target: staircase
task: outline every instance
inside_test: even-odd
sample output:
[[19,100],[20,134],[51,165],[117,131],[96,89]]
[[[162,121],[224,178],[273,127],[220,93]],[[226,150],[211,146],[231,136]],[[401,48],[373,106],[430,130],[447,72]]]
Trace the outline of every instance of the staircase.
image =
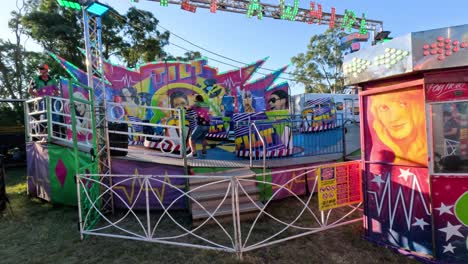
[[[195,178],[189,179],[190,196],[192,197],[191,204],[191,209],[193,224],[195,226],[202,224],[209,217],[209,213],[214,213],[214,217],[221,223],[228,222],[232,222],[232,189],[228,187],[231,181],[229,178]],[[255,182],[239,181],[246,193],[250,196],[251,201],[239,185],[238,193],[239,197],[239,213],[241,221],[254,218],[258,215],[259,208],[263,208],[263,204],[259,201],[260,197],[260,191],[257,187]],[[247,168],[241,168],[217,172],[200,174],[204,176],[223,176],[232,177],[236,176],[245,179],[255,179],[255,173]],[[212,218],[207,223],[211,224],[216,223]],[[198,205],[195,200],[199,203]],[[205,211],[202,206],[206,209]]]

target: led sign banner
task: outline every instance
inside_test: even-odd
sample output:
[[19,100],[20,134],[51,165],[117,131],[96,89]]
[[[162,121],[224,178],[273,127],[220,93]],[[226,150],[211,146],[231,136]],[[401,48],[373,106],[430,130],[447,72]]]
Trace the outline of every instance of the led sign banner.
[[[377,30],[382,28],[382,21],[367,20],[364,13],[360,18],[354,10],[345,10],[344,15],[337,15],[335,6],[330,8],[330,13],[324,12],[322,4],[311,1],[308,8],[299,8],[299,0],[294,0],[288,5],[285,0],[279,0],[278,5],[274,5],[267,3],[263,3],[259,0],[250,0],[246,1],[234,0],[227,0],[220,3],[216,0],[199,0],[195,1],[185,0],[175,0],[170,3],[180,5],[182,9],[191,12],[196,12],[196,7],[209,9],[211,13],[215,13],[219,10],[230,12],[245,14],[249,18],[256,17],[263,20],[263,17],[293,21],[305,22],[309,24],[328,25],[331,29],[337,26],[344,30],[350,31],[357,28],[360,34],[366,34],[368,30]],[[168,0],[155,0],[160,2],[160,6],[168,6]]]

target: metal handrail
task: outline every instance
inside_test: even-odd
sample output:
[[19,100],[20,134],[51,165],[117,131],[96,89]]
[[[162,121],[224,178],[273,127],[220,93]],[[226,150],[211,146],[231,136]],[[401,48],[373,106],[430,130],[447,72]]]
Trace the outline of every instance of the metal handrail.
[[265,181],[266,175],[266,146],[265,142],[258,129],[255,123],[256,122],[252,122],[249,127],[249,149],[250,167],[254,166],[253,165],[252,145],[252,127],[254,128],[263,146],[263,181]]

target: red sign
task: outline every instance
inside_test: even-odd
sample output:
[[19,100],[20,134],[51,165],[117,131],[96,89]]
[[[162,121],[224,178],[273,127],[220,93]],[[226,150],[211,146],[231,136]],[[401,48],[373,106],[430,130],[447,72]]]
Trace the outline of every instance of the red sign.
[[435,101],[442,101],[453,100],[468,99],[468,83],[431,83],[426,85],[426,101],[432,102]]

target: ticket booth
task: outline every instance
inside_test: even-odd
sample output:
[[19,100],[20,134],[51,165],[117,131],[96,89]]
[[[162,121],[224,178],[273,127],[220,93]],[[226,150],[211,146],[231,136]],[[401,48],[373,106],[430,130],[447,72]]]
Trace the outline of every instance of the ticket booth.
[[422,259],[428,259],[443,263],[466,263],[468,259],[468,38],[468,25],[412,33],[346,56],[343,65],[346,83],[360,86],[361,130],[361,142],[363,170],[364,216],[365,238],[378,244],[390,247]]

